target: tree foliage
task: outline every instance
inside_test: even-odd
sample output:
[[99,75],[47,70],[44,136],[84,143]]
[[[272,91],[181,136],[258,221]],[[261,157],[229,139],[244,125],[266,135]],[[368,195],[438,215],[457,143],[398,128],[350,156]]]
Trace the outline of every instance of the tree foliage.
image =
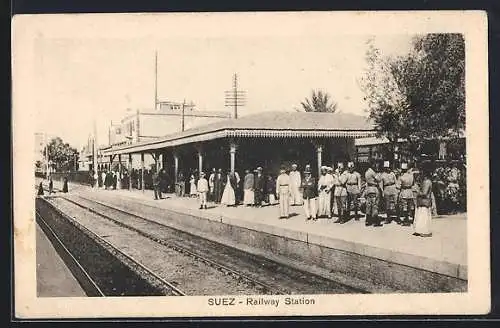
[[53,163],[53,165],[57,171],[66,171],[70,170],[74,168],[74,161],[77,160],[78,153],[76,149],[71,147],[68,143],[65,143],[60,137],[54,137],[49,143],[47,147],[44,151],[44,157],[48,149],[48,160]]
[[391,142],[395,142],[398,138],[406,138],[417,150],[423,141],[429,139],[437,139],[445,137],[457,137],[465,128],[465,44],[462,34],[428,34],[414,38],[410,52],[406,56],[390,57],[382,57],[379,50],[369,40],[366,58],[368,66],[362,81],[362,88],[365,93],[369,116],[374,122],[379,135],[387,137]]
[[337,103],[333,102],[330,95],[328,93],[321,90],[312,90],[310,98],[306,98],[301,104],[303,108],[306,112],[325,112],[334,113],[337,109]]

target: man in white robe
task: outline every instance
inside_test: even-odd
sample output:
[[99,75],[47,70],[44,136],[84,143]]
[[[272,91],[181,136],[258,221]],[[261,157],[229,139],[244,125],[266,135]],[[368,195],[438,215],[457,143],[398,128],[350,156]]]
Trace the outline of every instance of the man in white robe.
[[300,173],[297,169],[297,165],[296,164],[292,164],[290,174],[289,172],[290,184],[290,194],[291,192],[290,202],[292,206],[298,205],[302,205],[302,196],[300,192],[301,181],[301,177]]

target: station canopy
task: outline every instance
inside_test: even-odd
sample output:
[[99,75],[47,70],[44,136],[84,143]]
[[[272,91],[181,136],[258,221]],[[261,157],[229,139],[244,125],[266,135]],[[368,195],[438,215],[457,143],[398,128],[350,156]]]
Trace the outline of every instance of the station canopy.
[[360,138],[374,136],[375,132],[373,125],[366,117],[345,113],[294,112],[284,112],[264,112],[241,117],[237,119],[229,119],[166,135],[153,140],[110,148],[103,151],[104,155],[135,153],[150,151],[192,143],[197,143],[216,139],[231,138],[350,138]]

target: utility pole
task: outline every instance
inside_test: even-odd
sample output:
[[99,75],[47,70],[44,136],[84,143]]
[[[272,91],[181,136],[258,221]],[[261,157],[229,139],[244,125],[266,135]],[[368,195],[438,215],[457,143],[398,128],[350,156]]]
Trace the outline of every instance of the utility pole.
[[94,119],[93,126],[93,135],[94,133],[93,142],[93,163],[94,179],[95,183],[94,184],[94,189],[97,190],[98,188],[98,180],[97,161],[97,155],[98,157],[97,148],[97,134],[96,119]]
[[184,99],[182,104],[182,108],[181,125],[181,131],[184,131],[185,129],[185,99]]
[[238,90],[238,78],[236,72],[233,76],[232,90],[226,91],[225,92],[225,106],[228,107],[232,107],[233,109],[233,118],[236,119],[238,118],[238,106],[243,106],[245,105],[246,97],[246,91]]
[[158,104],[157,87],[158,82],[157,79],[157,51],[155,51],[155,69],[154,73],[155,77],[154,88],[155,96],[154,94],[155,99],[154,100],[154,107],[156,111],[158,108]]

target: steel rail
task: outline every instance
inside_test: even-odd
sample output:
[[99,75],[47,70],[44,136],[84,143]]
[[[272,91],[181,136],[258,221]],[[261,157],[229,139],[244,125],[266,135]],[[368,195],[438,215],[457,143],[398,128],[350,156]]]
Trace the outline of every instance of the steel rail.
[[63,260],[75,277],[86,294],[87,296],[92,297],[96,296],[103,297],[105,295],[96,283],[80,263],[73,255],[51,227],[46,222],[38,210],[36,210],[37,221],[40,225],[40,227],[49,239],[59,255]]
[[[186,294],[181,290],[155,273],[150,269],[128,254],[127,254],[121,250],[115,245],[109,241],[106,240],[93,231],[76,221],[75,219],[64,213],[52,204],[51,204],[53,209],[60,215],[67,219],[75,226],[79,229],[99,242],[107,246],[124,258],[136,265],[143,270],[160,282],[162,284],[172,291],[175,296],[185,296]],[[59,198],[62,199],[67,200],[69,199],[63,198]]]
[[[289,292],[284,290],[282,291],[266,284],[238,271],[216,262],[177,244],[170,243],[149,233],[143,231],[134,227],[130,226],[96,210],[70,199],[65,197],[60,198],[100,216],[120,226],[135,232],[153,241],[176,251],[180,253],[185,254],[220,271],[226,272],[235,278],[244,280],[252,286],[260,287],[263,290],[276,295],[283,295],[290,294]],[[102,206],[121,213],[130,216],[140,219],[149,223],[173,230],[177,230],[177,229],[169,227],[150,219],[134,214],[104,203],[78,195],[77,197],[90,202],[98,204]],[[194,236],[198,239],[203,237]]]

